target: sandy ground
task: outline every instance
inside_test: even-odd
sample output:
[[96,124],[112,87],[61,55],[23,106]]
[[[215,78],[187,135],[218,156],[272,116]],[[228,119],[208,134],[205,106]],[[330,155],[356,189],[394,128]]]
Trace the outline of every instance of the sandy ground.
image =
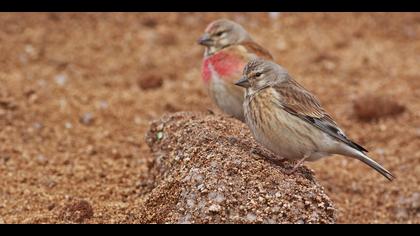
[[[144,139],[150,122],[165,113],[177,111],[199,111],[216,110],[207,96],[200,79],[202,48],[195,43],[209,21],[225,16],[244,25],[257,41],[271,51],[274,56],[299,82],[316,95],[349,136],[370,150],[370,155],[396,175],[397,179],[391,183],[358,161],[336,156],[308,164],[339,210],[338,219],[339,223],[420,223],[420,68],[420,15],[407,13],[343,14],[284,13],[279,15],[259,14],[197,14],[158,13],[56,14],[1,14],[0,19],[0,223],[48,223],[72,221],[91,223],[137,223],[138,206],[142,201],[141,189],[152,157]],[[368,94],[381,95],[405,107],[405,111],[399,115],[367,121],[359,120],[354,113],[353,104],[358,98]],[[80,217],[71,216],[74,211],[84,215]]]

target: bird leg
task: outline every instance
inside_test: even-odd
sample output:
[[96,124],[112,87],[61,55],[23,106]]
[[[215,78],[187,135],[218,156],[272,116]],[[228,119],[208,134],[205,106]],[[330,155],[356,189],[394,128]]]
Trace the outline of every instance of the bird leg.
[[286,175],[287,174],[289,175],[294,173],[304,162],[306,160],[311,156],[306,154],[305,154],[303,158],[299,160],[297,164],[291,169],[293,170],[286,171]]

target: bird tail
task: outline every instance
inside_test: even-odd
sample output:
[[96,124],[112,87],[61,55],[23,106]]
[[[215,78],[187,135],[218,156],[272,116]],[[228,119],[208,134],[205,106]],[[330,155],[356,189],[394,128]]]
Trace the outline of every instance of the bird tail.
[[368,157],[367,155],[360,151],[356,151],[352,153],[354,155],[350,155],[357,159],[361,161],[369,166],[374,169],[381,174],[390,181],[391,181],[396,178],[395,177],[395,176],[390,173],[389,171],[384,168],[379,164],[375,161]]

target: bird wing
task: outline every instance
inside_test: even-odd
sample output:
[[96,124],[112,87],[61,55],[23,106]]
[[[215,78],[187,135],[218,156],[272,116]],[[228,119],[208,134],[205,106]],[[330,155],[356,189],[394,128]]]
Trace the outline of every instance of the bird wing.
[[306,90],[294,80],[291,78],[284,82],[273,85],[273,87],[280,96],[278,98],[283,109],[291,114],[296,116],[309,123],[336,139],[343,142],[351,147],[363,152],[368,152],[367,150],[358,144],[350,140],[338,126],[332,118],[323,108],[320,104],[317,98]]
[[254,54],[259,57],[268,60],[272,60],[274,59],[270,52],[258,44],[252,41],[246,41],[248,42],[244,42],[237,45],[242,46],[248,51],[248,53]]

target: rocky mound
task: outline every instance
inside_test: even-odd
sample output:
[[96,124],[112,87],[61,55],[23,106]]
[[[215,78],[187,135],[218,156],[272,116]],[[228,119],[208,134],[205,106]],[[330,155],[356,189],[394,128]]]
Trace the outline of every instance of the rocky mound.
[[150,177],[153,181],[153,185],[147,194],[141,208],[141,218],[144,223],[334,223],[336,210],[328,196],[324,193],[323,188],[316,182],[312,172],[305,167],[301,167],[292,175],[285,174],[283,170],[292,168],[294,164],[287,161],[277,161],[264,155],[254,154],[253,150],[264,152],[254,141],[245,125],[235,119],[217,115],[190,113],[176,113],[164,117],[153,123],[146,137],[147,142],[155,156],[155,160],[150,169]]

